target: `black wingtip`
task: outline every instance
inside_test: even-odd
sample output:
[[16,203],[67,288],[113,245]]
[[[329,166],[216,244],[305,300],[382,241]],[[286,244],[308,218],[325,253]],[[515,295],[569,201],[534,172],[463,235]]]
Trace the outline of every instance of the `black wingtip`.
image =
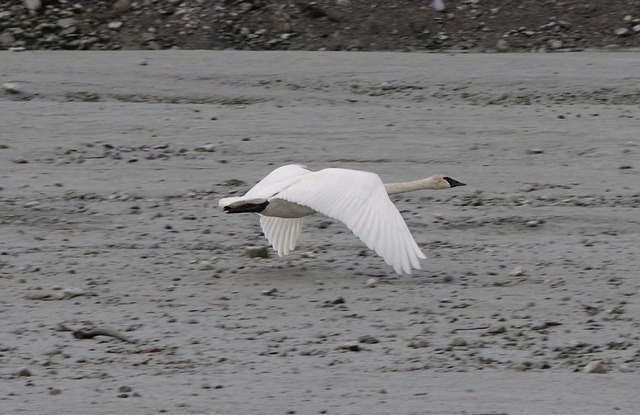
[[443,179],[447,181],[449,184],[451,188],[461,186],[466,186],[466,184],[458,181],[450,177],[443,177]]
[[266,201],[259,204],[255,204],[249,203],[242,205],[234,207],[226,206],[222,209],[228,214],[239,213],[257,213],[261,212],[266,208],[269,203],[270,202]]

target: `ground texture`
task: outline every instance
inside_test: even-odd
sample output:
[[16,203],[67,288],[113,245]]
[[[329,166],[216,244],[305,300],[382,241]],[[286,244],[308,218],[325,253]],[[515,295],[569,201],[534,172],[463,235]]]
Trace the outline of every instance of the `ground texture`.
[[171,48],[194,49],[301,50],[364,50],[371,51],[392,50],[415,51],[460,50],[487,51],[542,51],[627,48],[640,46],[640,0],[568,0],[564,1],[546,0],[448,0],[435,2],[419,0],[392,1],[388,0],[296,0],[284,1],[262,0],[233,1],[227,0],[139,0],[98,1],[26,0],[29,4],[41,5],[37,10],[27,9],[23,0],[4,0],[0,10],[0,48],[24,47],[31,49],[107,50],[112,49],[162,49]]
[[[125,52],[0,52],[0,247],[0,313],[4,329],[0,344],[0,404],[3,413],[153,414],[157,413],[372,414],[637,414],[640,355],[638,122],[640,117],[639,60],[634,53],[496,54],[454,54],[133,51]],[[308,219],[298,250],[287,258],[248,256],[247,246],[267,247],[254,215],[226,215],[217,208],[217,198],[244,192],[273,168],[294,161],[314,169],[335,166],[375,171],[391,183],[444,172],[469,186],[436,192],[418,192],[393,198],[428,258],[413,276],[398,276],[339,223],[320,216]]]

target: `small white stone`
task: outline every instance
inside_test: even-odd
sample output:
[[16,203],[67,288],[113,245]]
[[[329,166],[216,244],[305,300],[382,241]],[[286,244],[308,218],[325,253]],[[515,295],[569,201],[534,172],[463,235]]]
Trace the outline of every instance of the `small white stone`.
[[608,372],[608,371],[601,361],[591,361],[586,365],[582,368],[583,373],[588,373],[603,374]]
[[22,89],[19,84],[18,84],[14,82],[8,82],[3,84],[3,89],[7,92],[15,94],[23,93]]
[[615,35],[620,36],[622,37],[627,36],[630,34],[630,30],[627,28],[618,28],[614,30]]
[[369,287],[374,287],[376,286],[378,282],[378,278],[369,278],[366,282],[366,286]]
[[118,30],[123,26],[123,22],[121,21],[114,21],[108,23],[107,27],[112,30]]
[[198,264],[197,269],[200,270],[213,270],[214,268],[211,262],[204,260],[206,261],[200,261]]
[[204,152],[213,152],[215,151],[215,147],[214,144],[204,144],[206,145],[199,146],[195,148],[195,151]]
[[510,273],[511,276],[525,276],[527,275],[525,271],[523,270],[521,266],[516,266],[518,267],[513,268]]
[[273,296],[279,291],[275,288],[271,288],[271,289],[264,290],[260,293],[263,295],[268,296]]
[[71,287],[69,287],[62,290],[61,295],[63,299],[69,299],[80,296],[85,295],[85,291],[81,288]]
[[495,48],[497,52],[505,52],[509,49],[509,45],[507,41],[504,39],[499,39],[496,44],[496,46]]
[[42,6],[42,4],[41,0],[24,0],[24,4],[27,9],[35,11],[35,10],[39,10]]
[[444,12],[446,9],[446,7],[443,1],[441,0],[433,0],[433,1],[432,5],[434,10],[438,12]]
[[552,39],[547,42],[549,48],[553,50],[555,50],[559,49],[563,47],[563,43],[562,40],[558,39]]

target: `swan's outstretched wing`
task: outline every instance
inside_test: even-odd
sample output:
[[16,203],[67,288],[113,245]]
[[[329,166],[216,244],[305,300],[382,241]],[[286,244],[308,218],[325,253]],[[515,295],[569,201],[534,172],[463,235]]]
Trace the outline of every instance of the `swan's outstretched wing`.
[[262,203],[279,190],[279,184],[295,177],[306,174],[311,172],[305,166],[292,164],[279,167],[271,172],[261,180],[243,196],[233,196],[220,199],[219,204],[220,207],[239,205],[249,202],[254,203]]
[[[264,194],[267,189],[271,187],[276,186],[285,181],[294,178],[294,177],[310,173],[310,172],[305,166],[293,164],[279,167],[272,171],[247,192],[244,197],[249,199],[263,197],[270,197],[270,194]],[[272,193],[268,191],[265,193]]]
[[375,174],[366,172],[342,169],[327,169],[310,173],[304,179],[296,181],[274,197],[306,206],[326,215],[344,222],[368,247],[378,253],[397,272],[410,274],[412,268],[421,269],[419,259],[426,258],[417,245],[398,210],[391,201],[380,178]]
[[260,215],[260,224],[266,237],[273,247],[278,253],[279,256],[288,255],[290,251],[294,250],[302,230],[303,218],[284,218],[272,217]]

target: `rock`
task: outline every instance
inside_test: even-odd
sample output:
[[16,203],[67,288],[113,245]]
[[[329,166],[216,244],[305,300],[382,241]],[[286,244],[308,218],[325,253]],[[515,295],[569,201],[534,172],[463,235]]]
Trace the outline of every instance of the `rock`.
[[34,11],[38,10],[42,7],[42,3],[41,0],[24,0],[24,4],[27,9]]
[[251,246],[247,247],[245,251],[248,257],[253,258],[269,258],[269,252],[266,246]]
[[130,0],[119,0],[114,3],[112,7],[115,12],[124,13],[128,12],[131,8],[131,4]]
[[261,295],[269,296],[273,296],[278,292],[277,288],[270,288],[272,289],[263,290],[261,293]]
[[61,299],[69,299],[74,298],[79,296],[83,296],[87,295],[86,291],[84,289],[75,287],[67,287],[61,291],[60,296]]
[[540,148],[531,148],[526,151],[527,154],[543,154],[544,152],[544,150]]
[[4,48],[8,48],[13,46],[15,44],[16,40],[14,36],[8,31],[5,31],[0,34],[0,47]]
[[559,39],[550,39],[547,43],[548,47],[553,50],[561,49],[563,46],[563,41]]
[[197,268],[198,270],[202,270],[204,271],[209,270],[213,270],[214,268],[211,262],[209,261],[203,260],[198,263]]
[[57,22],[57,26],[63,29],[67,29],[71,27],[76,26],[78,22],[75,18],[62,18],[64,19],[59,19]]
[[527,275],[526,271],[523,270],[521,266],[516,266],[510,271],[510,275],[513,276],[525,276]]
[[215,145],[213,144],[204,144],[206,145],[199,146],[194,149],[194,151],[203,152],[214,152],[215,150]]
[[429,347],[429,343],[428,341],[423,339],[418,339],[420,340],[414,340],[408,343],[408,347],[417,349],[418,348],[424,348]]
[[335,305],[344,304],[346,303],[345,299],[341,296],[339,297],[338,297],[334,300],[330,302],[331,304]]
[[23,92],[21,87],[17,83],[11,82],[7,82],[2,85],[3,88],[6,92],[14,94],[19,94]]
[[362,335],[358,340],[359,342],[365,344],[375,344],[379,343],[379,340],[373,336],[369,335]]
[[640,24],[637,24],[633,26],[632,29],[635,33],[640,33]]
[[18,370],[17,375],[21,377],[31,377],[32,375],[32,373],[30,369],[26,368],[22,368]]
[[583,367],[582,372],[584,373],[588,373],[603,374],[608,372],[608,371],[601,361],[592,361]]
[[433,0],[432,5],[433,9],[437,12],[443,12],[446,10],[446,6],[442,0]]
[[377,278],[370,278],[366,281],[365,285],[372,288],[377,286],[378,280]]
[[627,28],[617,28],[616,30],[615,28],[614,34],[617,36],[623,37],[627,36],[631,34],[630,30]]
[[340,350],[341,349],[349,351],[357,352],[361,350],[360,345],[356,342],[347,342],[340,346]]
[[502,52],[500,53],[507,52],[509,48],[509,44],[506,39],[499,39],[496,44],[495,48],[496,52]]
[[502,334],[506,332],[507,331],[506,326],[502,325],[498,325],[500,326],[494,326],[487,329],[487,333],[492,334]]
[[123,26],[123,22],[121,21],[113,21],[108,23],[107,28],[113,30],[119,30]]
[[460,337],[457,337],[453,339],[452,340],[450,344],[452,347],[464,347],[468,345],[468,343],[464,338]]

